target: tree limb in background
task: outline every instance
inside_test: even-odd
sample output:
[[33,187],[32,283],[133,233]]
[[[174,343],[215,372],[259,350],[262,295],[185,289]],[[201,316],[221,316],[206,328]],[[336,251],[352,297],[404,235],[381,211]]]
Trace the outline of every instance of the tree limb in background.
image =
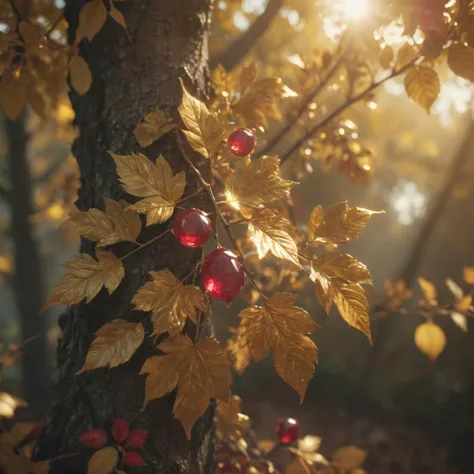
[[239,38],[230,44],[228,48],[218,54],[217,56],[210,59],[210,68],[213,69],[219,65],[223,66],[228,72],[240,63],[241,61],[269,28],[272,22],[279,12],[283,5],[283,0],[269,0],[265,10],[255,21],[246,32],[242,34]]

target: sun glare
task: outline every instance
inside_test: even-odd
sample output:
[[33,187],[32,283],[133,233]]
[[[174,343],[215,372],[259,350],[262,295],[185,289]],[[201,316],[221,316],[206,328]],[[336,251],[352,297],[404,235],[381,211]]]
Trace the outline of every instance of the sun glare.
[[336,0],[334,3],[334,8],[341,13],[341,15],[349,21],[357,20],[363,17],[368,11],[368,0]]

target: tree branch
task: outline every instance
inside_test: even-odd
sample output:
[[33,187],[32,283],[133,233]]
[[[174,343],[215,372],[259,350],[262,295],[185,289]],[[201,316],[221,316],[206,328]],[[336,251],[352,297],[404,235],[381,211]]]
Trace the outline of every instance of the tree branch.
[[209,65],[212,70],[220,64],[228,71],[231,71],[248,53],[268,29],[274,19],[283,5],[283,0],[269,0],[265,10],[254,22],[245,33],[242,34],[238,39],[233,42],[223,51],[219,53],[216,57],[211,57]]

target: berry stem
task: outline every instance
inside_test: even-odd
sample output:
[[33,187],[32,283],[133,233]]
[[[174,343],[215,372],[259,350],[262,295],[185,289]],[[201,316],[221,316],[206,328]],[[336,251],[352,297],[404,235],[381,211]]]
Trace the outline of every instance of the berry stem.
[[205,180],[200,171],[194,164],[189,157],[185,149],[181,136],[177,133],[177,143],[184,159],[196,175],[205,189],[214,207],[217,217],[223,226],[232,244],[239,254],[242,261],[242,264],[245,272],[262,299],[264,302],[266,298],[261,291],[256,282],[252,274],[245,264],[245,258],[243,253],[239,246],[237,241],[231,231],[231,224],[229,224],[219,208],[218,203],[214,195],[211,185]]
[[142,244],[138,244],[140,245],[119,259],[121,261],[122,261],[139,251],[148,246],[159,239],[160,238],[171,231],[171,229],[167,229],[167,230],[159,234],[148,241]]

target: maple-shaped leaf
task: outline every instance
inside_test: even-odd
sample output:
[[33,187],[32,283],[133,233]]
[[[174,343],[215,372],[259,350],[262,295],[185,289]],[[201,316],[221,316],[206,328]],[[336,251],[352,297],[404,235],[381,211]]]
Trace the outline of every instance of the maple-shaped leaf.
[[290,261],[300,268],[301,266],[298,260],[298,251],[295,239],[296,237],[296,232],[294,227],[290,221],[273,213],[272,211],[266,209],[256,212],[253,216],[248,228],[248,234],[250,238],[256,246],[259,259],[263,259],[269,251],[276,257]]
[[182,89],[182,101],[178,109],[179,114],[186,129],[183,131],[191,148],[206,158],[209,158],[217,152],[222,142],[225,128],[216,115],[209,112],[205,104],[190,94],[186,89],[181,79],[180,82]]
[[218,400],[216,416],[216,425],[219,435],[230,436],[239,436],[240,429],[239,418],[242,401],[238,396],[232,394],[227,403]]
[[151,401],[162,397],[176,388],[178,381],[179,374],[172,365],[173,361],[169,357],[159,356],[152,356],[146,360],[141,369],[140,374],[148,374],[146,379],[144,407]]
[[78,212],[71,215],[70,220],[75,226],[80,234],[87,239],[97,242],[98,247],[106,246],[123,241],[135,242],[141,231],[141,222],[139,216],[133,211],[125,208],[118,202],[105,197],[106,209],[106,213],[94,208],[90,209],[86,212]]
[[265,300],[262,306],[252,306],[243,310],[240,314],[242,331],[253,360],[258,361],[267,356],[273,346],[275,367],[280,377],[293,387],[299,393],[301,401],[303,400],[309,381],[314,374],[314,365],[317,361],[317,349],[313,341],[307,336],[317,327],[307,312],[299,307],[295,307],[296,295],[285,293],[276,293],[271,299]]
[[[367,296],[363,288],[359,282],[370,282],[370,275],[366,267],[356,260],[349,256],[342,256],[339,254],[328,254],[312,261],[310,279],[316,283],[316,294],[321,304],[329,314],[331,303],[335,303],[343,319],[351,326],[356,328],[366,335],[370,342],[372,341],[371,337],[369,317],[369,305]],[[340,267],[344,262],[350,266],[344,268]],[[344,278],[348,276],[353,278]]]
[[119,458],[118,452],[116,448],[112,446],[108,446],[94,452],[88,462],[87,474],[109,474],[113,472],[117,465]]
[[88,304],[99,292],[104,285],[111,295],[119,285],[125,274],[124,268],[122,264],[113,253],[97,249],[96,254],[97,260],[86,254],[80,254],[74,257],[63,266],[69,271],[59,281],[54,288],[51,295],[43,307],[62,304],[67,305],[79,304],[84,298]]
[[264,207],[273,202],[288,197],[290,190],[298,183],[291,181],[282,179],[279,175],[280,167],[280,160],[276,157],[264,156],[256,160],[244,159],[243,168],[240,174],[231,174],[226,184],[225,194],[226,198],[230,205],[236,209],[244,212],[248,209],[259,208]]
[[102,367],[116,367],[126,362],[131,358],[143,341],[145,333],[143,325],[140,323],[129,322],[124,320],[116,319],[104,325],[97,331],[96,336],[89,349],[84,365],[77,374],[80,374],[86,371]]
[[161,156],[157,159],[156,164],[152,163],[147,157],[141,154],[135,154],[123,156],[109,152],[116,164],[121,184],[126,192],[137,197],[144,198],[128,208],[147,215],[147,225],[162,223],[171,217],[174,211],[174,205],[183,195],[186,183],[185,173],[181,172],[174,176],[171,168],[167,161]]
[[[148,359],[142,369],[141,373],[150,373],[149,377],[155,376],[154,381],[158,383],[147,383],[147,388],[145,396],[147,402],[155,398],[159,398],[171,390],[177,385],[177,393],[173,409],[174,417],[180,421],[189,439],[191,435],[191,429],[198,418],[203,415],[208,406],[211,397],[227,402],[229,398],[229,390],[231,379],[230,369],[224,348],[215,338],[207,338],[195,345],[187,335],[179,334],[175,337],[164,341],[157,348],[166,354],[160,357]],[[155,374],[159,374],[159,377],[165,377],[167,382],[159,384]],[[151,388],[153,393],[148,392]]]
[[146,115],[141,123],[135,128],[134,133],[137,140],[141,147],[145,147],[150,145],[171,130],[176,127],[176,124],[170,122],[171,120],[169,115],[164,110],[157,110]]
[[347,202],[342,202],[331,206],[324,214],[320,206],[316,207],[311,214],[308,224],[308,236],[309,240],[323,243],[342,244],[358,237],[367,225],[372,215],[382,213],[361,208],[349,208]]
[[90,42],[96,34],[101,30],[107,18],[107,10],[102,0],[93,0],[86,3],[79,12],[79,24],[76,33],[76,43],[80,42],[83,38],[88,38]]
[[196,324],[196,309],[203,311],[206,309],[203,293],[198,287],[191,285],[185,285],[180,281],[167,269],[156,272],[150,272],[152,280],[139,289],[132,301],[136,310],[147,311],[152,312],[153,334],[157,336],[167,332],[171,335],[181,332],[188,317]]

